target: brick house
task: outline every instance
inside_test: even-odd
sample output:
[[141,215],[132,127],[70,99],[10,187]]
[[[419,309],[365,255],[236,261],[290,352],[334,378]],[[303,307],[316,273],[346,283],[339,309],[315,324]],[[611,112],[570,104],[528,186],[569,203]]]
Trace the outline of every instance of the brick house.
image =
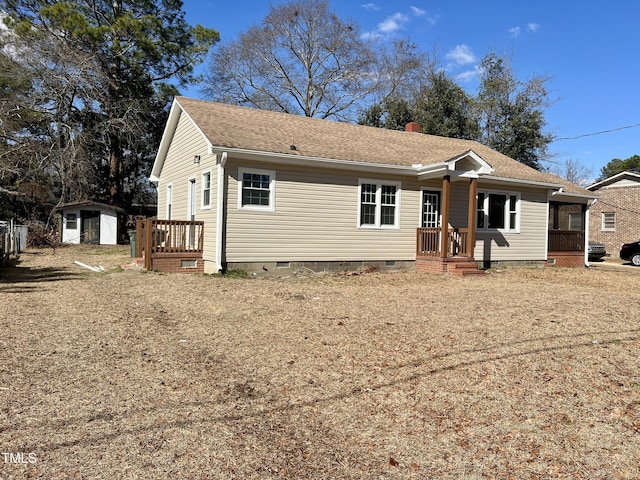
[[590,209],[590,240],[603,243],[606,247],[607,252],[616,258],[622,244],[640,239],[640,172],[625,171],[586,187],[600,196]]

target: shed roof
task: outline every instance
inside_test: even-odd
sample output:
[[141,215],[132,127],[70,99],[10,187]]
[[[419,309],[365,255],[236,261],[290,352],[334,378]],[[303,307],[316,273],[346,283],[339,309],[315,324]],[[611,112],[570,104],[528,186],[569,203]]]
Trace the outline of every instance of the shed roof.
[[60,210],[79,209],[86,207],[99,210],[110,210],[122,213],[125,213],[125,210],[119,207],[114,206],[98,202],[92,201],[86,200],[88,201],[79,201],[62,204],[56,207],[56,210]]

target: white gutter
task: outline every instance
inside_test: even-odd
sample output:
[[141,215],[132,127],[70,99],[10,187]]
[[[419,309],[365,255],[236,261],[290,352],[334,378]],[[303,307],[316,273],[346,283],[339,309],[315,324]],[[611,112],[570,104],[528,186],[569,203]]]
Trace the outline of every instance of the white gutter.
[[565,192],[561,189],[560,191],[556,191],[552,192],[552,197],[561,197],[565,200],[585,200],[594,199],[600,196],[595,194],[588,195],[590,194],[571,193]]
[[367,162],[324,158],[299,155],[294,155],[271,152],[264,152],[252,150],[233,148],[218,148],[214,147],[212,151],[219,154],[223,152],[236,158],[267,162],[276,162],[282,164],[303,164],[307,166],[327,167],[348,170],[359,170],[391,174],[412,176],[416,176],[416,167],[401,165],[378,164]]
[[[565,186],[562,184],[536,181],[520,179],[516,179],[504,177],[499,177],[491,175],[483,175],[482,178],[483,181],[491,181],[499,183],[505,183],[527,185],[539,187],[543,187],[559,189],[563,188]],[[590,197],[584,197],[587,198],[592,198]]]
[[222,152],[216,159],[217,190],[216,209],[216,237],[215,256],[216,268],[219,273],[223,270],[223,265],[224,237],[223,233],[224,225],[224,200],[226,196],[226,192],[224,191],[225,179],[225,166],[227,159],[227,152]]

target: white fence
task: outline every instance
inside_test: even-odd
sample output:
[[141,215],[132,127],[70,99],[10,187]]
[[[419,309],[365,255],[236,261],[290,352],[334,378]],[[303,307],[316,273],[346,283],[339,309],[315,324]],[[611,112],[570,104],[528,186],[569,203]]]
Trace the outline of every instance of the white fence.
[[27,239],[28,227],[23,225],[15,225],[12,219],[10,222],[0,221],[0,266],[8,260],[11,255],[17,255],[25,249],[27,244]]

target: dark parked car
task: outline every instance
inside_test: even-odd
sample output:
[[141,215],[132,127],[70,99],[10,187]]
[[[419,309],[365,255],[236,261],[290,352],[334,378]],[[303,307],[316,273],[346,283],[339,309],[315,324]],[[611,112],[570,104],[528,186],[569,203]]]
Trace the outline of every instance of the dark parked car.
[[601,260],[606,254],[606,249],[604,244],[596,242],[592,242],[590,241],[588,245],[588,259],[591,261],[597,260]]
[[622,260],[629,261],[635,266],[640,266],[640,240],[635,242],[623,244],[620,251],[620,257]]

